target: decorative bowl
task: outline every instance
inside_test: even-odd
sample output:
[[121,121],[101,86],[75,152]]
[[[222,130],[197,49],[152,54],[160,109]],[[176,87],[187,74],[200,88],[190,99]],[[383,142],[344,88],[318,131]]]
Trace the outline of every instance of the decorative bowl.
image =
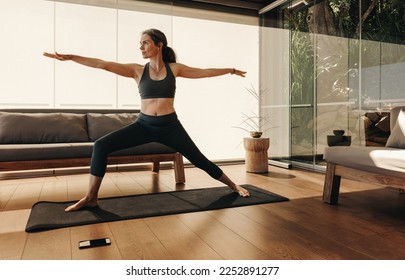
[[333,134],[337,136],[341,136],[346,132],[343,130],[333,130]]
[[255,131],[251,131],[250,134],[251,137],[254,138],[260,138],[262,136],[262,132]]

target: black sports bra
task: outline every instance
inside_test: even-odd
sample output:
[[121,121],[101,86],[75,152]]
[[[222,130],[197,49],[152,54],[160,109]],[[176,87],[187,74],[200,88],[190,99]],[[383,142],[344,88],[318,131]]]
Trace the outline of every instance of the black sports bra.
[[166,73],[166,77],[161,80],[152,80],[149,75],[149,63],[145,64],[144,71],[138,86],[141,99],[162,98],[174,98],[175,94],[176,86],[176,80],[174,76],[168,63],[165,61]]

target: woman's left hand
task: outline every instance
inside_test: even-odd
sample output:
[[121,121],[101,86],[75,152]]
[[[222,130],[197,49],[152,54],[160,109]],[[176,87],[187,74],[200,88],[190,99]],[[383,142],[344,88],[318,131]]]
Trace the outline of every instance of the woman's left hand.
[[234,68],[234,72],[231,74],[237,75],[243,77],[245,77],[245,75],[247,72],[246,71],[242,71]]

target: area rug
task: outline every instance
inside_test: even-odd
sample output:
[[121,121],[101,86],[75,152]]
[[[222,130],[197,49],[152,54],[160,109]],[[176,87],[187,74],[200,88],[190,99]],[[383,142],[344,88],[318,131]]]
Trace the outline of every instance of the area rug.
[[99,207],[82,209],[78,211],[66,213],[63,209],[77,201],[61,202],[54,202],[40,201],[33,205],[26,227],[26,232],[30,232],[41,231],[74,226],[131,219],[201,211],[269,203],[287,201],[290,199],[251,185],[241,185],[250,191],[251,196],[247,198],[241,197],[226,186],[222,187],[206,188],[187,190],[145,194],[107,198],[99,199]]

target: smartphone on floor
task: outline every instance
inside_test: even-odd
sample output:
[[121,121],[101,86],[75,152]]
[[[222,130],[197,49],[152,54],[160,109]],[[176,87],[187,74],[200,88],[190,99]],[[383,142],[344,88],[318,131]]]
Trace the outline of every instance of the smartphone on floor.
[[83,249],[96,247],[103,246],[111,245],[111,240],[108,238],[100,238],[102,239],[85,240],[79,241],[79,249]]

